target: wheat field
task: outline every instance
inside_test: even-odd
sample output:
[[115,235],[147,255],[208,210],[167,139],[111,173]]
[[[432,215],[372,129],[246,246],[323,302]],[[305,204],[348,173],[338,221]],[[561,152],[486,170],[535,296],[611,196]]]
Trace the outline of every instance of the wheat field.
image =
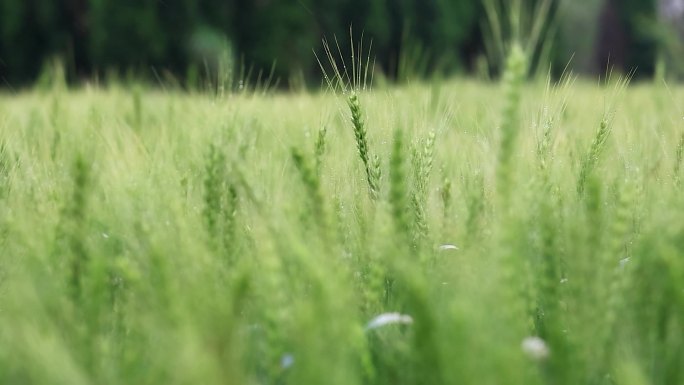
[[684,195],[682,191],[684,136],[684,88],[663,83],[573,80],[524,82],[514,71],[501,84],[461,79],[421,82],[362,90],[283,93],[249,91],[216,95],[140,86],[53,88],[0,95],[0,384],[675,384],[684,382]]

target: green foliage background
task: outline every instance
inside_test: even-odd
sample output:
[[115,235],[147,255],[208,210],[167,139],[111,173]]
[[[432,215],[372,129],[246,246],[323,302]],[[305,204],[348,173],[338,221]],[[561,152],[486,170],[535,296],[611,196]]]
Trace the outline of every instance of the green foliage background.
[[[343,52],[349,52],[349,27],[373,41],[374,53],[387,69],[395,70],[402,39],[407,36],[428,48],[435,58],[447,57],[455,69],[463,65],[454,53],[470,37],[477,22],[478,3],[468,0],[433,0],[427,1],[401,0],[384,2],[324,0],[251,1],[241,0],[218,1],[214,0],[191,1],[187,0],[73,0],[56,2],[48,0],[0,0],[0,75],[10,81],[25,81],[35,77],[44,61],[56,55],[65,60],[70,76],[103,72],[108,69],[148,71],[150,65],[182,76],[190,64],[203,65],[204,57],[194,56],[197,41],[192,37],[203,32],[211,39],[230,42],[233,55],[255,70],[269,70],[275,60],[277,75],[287,79],[290,74],[300,72],[310,76],[318,68],[311,51],[320,47],[322,38],[338,36]],[[209,50],[218,51],[227,48],[215,43]]]
[[[453,73],[474,69],[477,56],[484,52],[481,27],[485,19],[481,0],[394,0],[376,1],[354,0],[259,0],[163,0],[0,0],[0,86],[25,84],[36,79],[45,63],[57,57],[64,62],[69,80],[129,74],[151,78],[181,79],[214,72],[220,57],[225,56],[233,71],[251,72],[251,78],[268,77],[273,66],[274,75],[285,84],[296,84],[298,80],[319,81],[320,72],[312,50],[320,52],[323,37],[332,42],[336,36],[341,50],[345,55],[352,51],[348,32],[352,29],[358,43],[363,35],[368,47],[372,40],[372,55],[377,61],[377,69],[392,78],[416,71],[418,75],[439,72]],[[598,22],[596,13],[573,19],[579,12],[561,12],[554,31],[556,52],[552,56],[555,68],[562,70],[575,52],[580,69],[588,67],[586,63],[593,55],[592,49],[579,46],[578,41],[591,45],[595,36],[593,28]],[[656,43],[638,27],[653,17],[654,1],[623,1],[619,5],[626,28],[636,48],[632,50],[628,69],[635,68],[648,72],[652,69]],[[582,7],[597,10],[601,7],[587,3]],[[578,8],[574,2],[567,2],[568,7]],[[529,7],[537,0],[526,0]]]

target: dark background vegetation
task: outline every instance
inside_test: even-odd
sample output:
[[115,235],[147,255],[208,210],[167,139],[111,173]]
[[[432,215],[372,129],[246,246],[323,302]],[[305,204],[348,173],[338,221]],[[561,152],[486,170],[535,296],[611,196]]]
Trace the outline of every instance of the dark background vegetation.
[[[479,0],[105,0],[0,0],[0,84],[8,87],[34,83],[46,64],[55,59],[62,61],[69,82],[130,74],[138,77],[175,79],[183,84],[194,81],[213,71],[223,57],[246,78],[278,78],[283,86],[320,81],[320,68],[312,51],[321,52],[322,38],[332,41],[337,37],[341,53],[346,56],[351,52],[349,33],[351,26],[356,41],[372,42],[372,55],[380,72],[392,80],[401,77],[401,62],[410,56],[414,59],[411,70],[421,73],[474,73],[485,51],[482,30],[486,17]],[[655,0],[582,0],[569,8],[592,8],[588,15],[574,12],[560,12],[551,27],[554,33],[554,49],[551,63],[556,72],[565,67],[573,53],[578,67],[588,73],[602,71],[609,60],[620,69],[646,75],[652,73],[657,41],[640,27],[655,16]]]

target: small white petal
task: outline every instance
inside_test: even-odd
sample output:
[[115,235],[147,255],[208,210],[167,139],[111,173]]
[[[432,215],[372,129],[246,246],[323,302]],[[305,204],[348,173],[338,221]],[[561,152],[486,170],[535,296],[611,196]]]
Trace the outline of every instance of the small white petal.
[[439,248],[440,251],[454,250],[459,250],[459,249],[456,245],[450,244],[446,244],[439,246]]
[[366,330],[376,329],[377,328],[392,324],[410,324],[414,322],[411,316],[398,313],[384,313],[373,318],[366,326]]
[[544,360],[549,356],[550,352],[548,347],[544,340],[536,336],[526,337],[522,342],[521,346],[523,351],[530,357],[535,360]]
[[625,257],[619,261],[619,266],[620,268],[624,268],[630,260],[630,258],[629,257]]

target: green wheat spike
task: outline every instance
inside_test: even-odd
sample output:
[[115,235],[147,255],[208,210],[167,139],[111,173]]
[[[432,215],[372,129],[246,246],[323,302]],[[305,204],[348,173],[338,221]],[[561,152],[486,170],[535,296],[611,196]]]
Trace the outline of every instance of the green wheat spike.
[[364,167],[368,183],[370,196],[374,200],[379,199],[381,173],[380,164],[380,160],[378,156],[371,158],[370,153],[366,129],[364,124],[361,106],[357,95],[354,91],[349,97],[348,104],[351,114],[351,116],[358,153]]

